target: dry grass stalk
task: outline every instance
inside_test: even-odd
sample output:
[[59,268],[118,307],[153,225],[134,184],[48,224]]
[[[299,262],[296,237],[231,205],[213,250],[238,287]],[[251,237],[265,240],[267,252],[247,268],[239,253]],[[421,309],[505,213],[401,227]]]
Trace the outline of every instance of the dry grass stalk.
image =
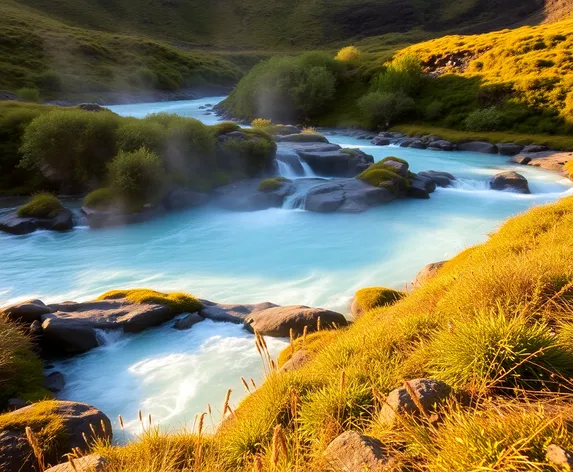
[[321,330],[321,319],[320,315],[317,319],[317,323],[316,328],[317,332],[320,332]]
[[68,455],[68,460],[70,465],[75,472],[79,471],[78,470],[74,462],[74,458],[70,455]]
[[123,431],[124,428],[124,423],[123,419],[121,415],[118,415],[118,418],[120,426]]
[[263,472],[263,463],[261,458],[260,455],[256,455],[254,459],[253,468],[253,472]]
[[294,337],[293,330],[291,327],[289,331],[290,346],[291,356],[294,355],[295,350],[294,341]]
[[408,381],[404,381],[404,387],[412,399],[414,403],[422,415],[429,421],[431,419],[429,414],[421,402],[418,392],[413,389]]
[[253,378],[250,379],[252,385],[255,390],[257,389],[257,387],[255,382]]
[[277,424],[274,429],[272,441],[272,460],[273,468],[277,471],[277,467],[280,457],[281,453],[286,456],[287,450],[286,443],[286,439],[284,433],[280,424]]
[[204,443],[200,442],[195,453],[194,462],[194,466],[193,470],[196,472],[200,472],[201,470],[201,466],[203,458],[203,444]]
[[229,405],[230,398],[232,391],[232,389],[228,389],[228,390],[225,397],[224,403],[223,414],[224,417],[227,412],[227,411],[231,411],[231,409]]
[[345,371],[342,371],[341,375],[340,384],[341,392],[344,392],[346,389],[346,375]]
[[207,413],[205,412],[204,412],[200,415],[199,419],[198,430],[198,435],[201,436],[203,429],[204,425],[204,421]]
[[251,392],[249,385],[246,380],[242,377],[241,376],[241,380],[244,386],[248,393],[252,393]]
[[33,453],[38,463],[39,471],[42,472],[45,470],[44,460],[43,456],[43,452],[35,435],[30,427],[26,426],[25,430],[26,436],[28,442],[32,448]]
[[308,327],[306,324],[303,329],[302,342],[303,348],[305,344],[308,331]]

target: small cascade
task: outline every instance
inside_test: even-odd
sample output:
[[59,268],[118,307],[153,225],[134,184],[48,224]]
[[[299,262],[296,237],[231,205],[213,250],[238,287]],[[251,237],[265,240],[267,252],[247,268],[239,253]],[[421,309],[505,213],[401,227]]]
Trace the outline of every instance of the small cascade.
[[283,177],[290,179],[293,179],[309,177],[315,177],[315,175],[308,163],[302,159],[300,157],[296,151],[295,152],[291,147],[278,145],[276,160],[279,174]]
[[304,171],[304,177],[316,177],[316,175],[313,171],[309,164],[298,156],[298,153],[297,155],[298,159]]
[[109,346],[114,344],[118,342],[123,336],[123,330],[110,330],[96,329],[96,338],[100,346]]
[[285,209],[294,210],[299,209],[304,210],[306,202],[307,189],[302,189],[286,197],[281,208]]
[[491,190],[490,185],[490,180],[478,180],[462,178],[458,178],[454,181],[452,181],[451,186],[457,189],[467,191],[486,191]]
[[78,209],[72,209],[72,216],[75,228],[76,227],[80,226],[78,227],[88,226],[88,223],[86,218],[84,214]]
[[277,164],[278,170],[280,176],[290,179],[296,178],[298,177],[294,171],[294,170],[290,164],[282,160],[278,159],[276,160]]

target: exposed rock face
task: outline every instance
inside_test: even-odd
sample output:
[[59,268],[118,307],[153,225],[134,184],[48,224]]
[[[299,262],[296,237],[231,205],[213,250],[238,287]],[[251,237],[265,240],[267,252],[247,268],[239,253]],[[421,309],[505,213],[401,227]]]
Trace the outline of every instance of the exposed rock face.
[[439,139],[437,140],[431,141],[428,146],[428,149],[446,151],[452,151],[457,148],[454,144],[448,141]]
[[337,211],[346,212],[359,212],[364,211],[371,206],[391,201],[396,199],[396,195],[391,191],[385,188],[375,187],[356,179],[341,179],[318,185],[310,189],[306,197],[305,210],[324,213]]
[[11,320],[17,322],[32,323],[32,322],[41,320],[42,315],[52,312],[51,309],[40,300],[34,299],[25,301],[3,308],[0,312],[5,315]]
[[91,454],[80,458],[72,459],[73,463],[67,462],[58,465],[48,469],[44,472],[104,472],[107,462],[103,456],[96,454]]
[[544,169],[557,172],[564,173],[564,165],[573,159],[573,152],[555,152],[551,151],[541,152],[525,152],[526,147],[523,152],[511,159],[511,161],[520,164],[543,168]]
[[415,139],[409,143],[407,147],[417,149],[425,149],[427,148],[427,144],[421,140],[419,139]]
[[296,149],[299,155],[311,168],[315,173],[322,176],[345,177],[353,177],[357,175],[374,163],[374,158],[358,149],[348,149],[333,151],[312,151],[308,149]]
[[[427,413],[432,412],[438,404],[444,401],[451,394],[451,387],[441,381],[430,379],[416,379],[408,382],[412,390],[416,393],[417,399]],[[380,412],[380,420],[387,424],[393,424],[397,415],[404,413],[414,415],[421,415],[421,413],[405,387],[401,387],[390,392]]]
[[347,326],[347,319],[342,315],[333,311],[299,305],[293,306],[284,306],[274,307],[259,311],[253,312],[245,321],[245,328],[250,331],[256,331],[263,335],[275,337],[288,337],[291,329],[296,337],[302,335],[306,325],[308,332],[317,331],[319,320],[320,318],[320,328],[325,329]]
[[[64,455],[71,452],[75,447],[85,451],[88,447],[84,438],[91,442],[95,439],[111,440],[112,434],[111,424],[107,416],[92,406],[74,402],[55,401],[49,403],[54,406],[50,411],[57,416],[62,423],[62,438],[55,447],[46,453],[45,462],[49,464],[57,464],[65,460]],[[37,411],[40,404],[34,404],[9,413],[12,424],[19,424],[13,428],[0,431],[0,469],[4,472],[36,472],[36,462],[25,434],[25,428],[28,424],[27,417]]]
[[178,330],[187,330],[191,328],[196,324],[204,320],[204,318],[197,313],[191,313],[180,319],[176,320],[173,327]]
[[426,171],[423,171],[417,174],[417,179],[428,179],[435,183],[438,187],[446,187],[450,186],[452,182],[456,180],[456,179],[453,175],[446,172],[442,172],[430,170]]
[[522,151],[523,147],[522,145],[511,143],[499,143],[495,146],[497,146],[499,154],[509,156],[513,156],[518,154]]
[[203,204],[208,200],[208,196],[203,193],[197,192],[184,188],[170,190],[163,200],[163,204],[167,210],[172,211],[183,210],[199,206]]
[[295,126],[291,125],[281,125],[279,129],[276,130],[276,135],[282,136],[302,133],[301,129]]
[[326,137],[322,135],[318,134],[308,134],[300,133],[298,134],[291,134],[280,136],[275,136],[275,140],[278,142],[306,143],[310,142],[313,143],[329,143]]
[[149,303],[141,304],[134,303],[124,299],[110,299],[112,300],[92,301],[78,303],[72,302],[49,305],[51,312],[42,316],[43,341],[51,347],[71,354],[84,352],[99,346],[96,329],[107,330],[121,330],[125,332],[138,332],[150,327],[157,326],[171,319],[178,314],[167,306]]
[[324,452],[323,456],[330,469],[337,471],[352,472],[382,472],[390,467],[395,461],[387,452],[385,448],[381,442],[373,437],[362,435],[353,431],[346,431],[330,443]]
[[59,212],[54,218],[41,218],[19,217],[16,211],[8,212],[0,215],[0,230],[12,234],[19,235],[28,234],[40,229],[56,231],[67,231],[73,229],[74,225],[72,211],[65,209]]
[[520,193],[529,194],[530,192],[527,179],[519,173],[511,171],[507,171],[495,175],[490,182],[490,186],[493,190],[497,190],[501,191],[505,190],[509,190]]
[[548,151],[548,147],[543,145],[539,145],[533,144],[534,145],[529,145],[525,146],[522,150],[522,152],[527,153],[536,153]]
[[238,324],[243,324],[248,316],[253,312],[260,311],[270,308],[277,307],[278,305],[269,302],[265,302],[257,304],[218,304],[205,300],[201,300],[203,307],[198,314],[213,321],[230,322]]
[[436,275],[439,270],[447,261],[441,261],[437,262],[431,263],[425,266],[420,270],[416,276],[414,283],[414,287],[419,287],[432,278]]
[[258,189],[261,179],[248,179],[221,187],[216,190],[214,202],[218,205],[229,210],[240,211],[256,211],[281,207],[285,198],[292,190],[292,185],[289,181],[281,183],[280,187],[275,190],[261,192]]
[[480,141],[473,141],[464,143],[458,145],[458,149],[462,151],[466,151],[482,153],[491,154],[497,154],[498,150],[497,146],[488,142]]
[[286,372],[300,369],[309,362],[313,358],[309,351],[302,349],[295,352],[293,356],[281,367],[280,372]]

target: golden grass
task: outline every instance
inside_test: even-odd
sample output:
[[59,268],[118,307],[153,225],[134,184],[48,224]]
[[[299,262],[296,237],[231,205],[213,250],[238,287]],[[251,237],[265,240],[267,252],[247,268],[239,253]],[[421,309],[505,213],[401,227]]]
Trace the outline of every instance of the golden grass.
[[403,292],[383,287],[371,287],[369,288],[362,289],[356,292],[353,304],[354,304],[356,309],[360,312],[366,312],[378,307],[381,307],[391,305],[403,298],[406,294]]
[[191,313],[199,311],[202,307],[201,302],[191,295],[181,292],[163,293],[148,289],[129,289],[127,290],[111,290],[101,295],[97,300],[122,299],[126,299],[131,302],[141,304],[157,304],[169,306],[173,310],[180,313],[187,312]]

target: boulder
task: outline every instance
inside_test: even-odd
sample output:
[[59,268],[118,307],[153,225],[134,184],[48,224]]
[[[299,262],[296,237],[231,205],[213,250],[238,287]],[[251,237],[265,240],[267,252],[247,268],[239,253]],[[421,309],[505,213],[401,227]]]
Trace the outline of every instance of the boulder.
[[199,312],[200,316],[216,321],[225,322],[230,322],[238,324],[243,324],[248,316],[253,312],[260,311],[270,308],[277,307],[278,305],[269,302],[265,302],[257,304],[218,304],[205,300],[201,300],[203,307]]
[[517,155],[517,156],[512,157],[511,162],[516,163],[522,165],[526,165],[530,163],[532,159],[530,156],[521,155]]
[[305,204],[305,209],[309,211],[322,213],[333,212],[339,209],[344,202],[345,196],[342,186],[337,183],[334,182],[330,183],[325,183],[312,188],[307,194]]
[[304,349],[302,349],[295,352],[289,360],[281,367],[280,372],[286,372],[300,369],[309,362],[313,358],[310,352]]
[[229,210],[240,211],[254,211],[265,210],[271,208],[280,208],[285,200],[286,196],[290,194],[292,190],[292,186],[289,181],[285,181],[276,189],[263,192],[258,190],[261,180],[259,179],[249,179],[230,184],[219,188],[215,192],[215,204]]
[[85,352],[99,345],[97,330],[121,330],[125,332],[139,332],[145,329],[156,326],[170,320],[181,313],[176,312],[168,306],[151,303],[134,303],[126,299],[120,299],[99,300],[77,303],[71,302],[49,305],[51,312],[42,316],[43,341],[51,348],[71,354]]
[[546,455],[547,461],[556,466],[561,470],[573,470],[573,453],[555,444],[550,444],[547,448]]
[[346,149],[334,151],[315,151],[303,150],[297,149],[299,155],[311,168],[315,173],[322,176],[341,177],[354,177],[369,167],[374,161],[373,157],[358,149]]
[[430,142],[427,149],[446,151],[452,151],[455,149],[455,145],[449,141],[438,139],[434,140],[430,140]]
[[32,323],[41,320],[42,315],[52,312],[51,309],[40,300],[36,299],[28,300],[11,305],[0,310],[0,313],[4,314],[9,319],[16,322]]
[[506,171],[495,175],[490,181],[490,185],[491,189],[501,191],[508,190],[520,193],[527,194],[531,193],[529,188],[527,179],[519,173],[512,171]]
[[30,324],[28,332],[29,334],[32,338],[40,336],[42,334],[42,330],[41,323],[39,320],[35,320]]
[[106,111],[107,109],[103,107],[96,103],[82,103],[78,105],[77,106],[77,107],[84,111],[97,112]]
[[[424,409],[426,414],[432,413],[437,406],[448,398],[452,390],[450,386],[441,381],[430,379],[415,379],[408,382],[411,389],[416,393],[417,401]],[[418,407],[408,392],[405,386],[394,390],[390,392],[380,412],[380,419],[382,423],[391,424],[395,422],[397,415],[406,414],[415,416],[419,416],[425,413],[419,411]]]
[[50,401],[30,405],[5,414],[4,418],[11,426],[0,431],[0,471],[5,472],[37,472],[36,462],[30,445],[26,438],[25,427],[30,426],[34,434],[39,434],[39,428],[52,424],[55,416],[58,421],[57,429],[58,435],[54,440],[50,448],[44,452],[46,465],[54,465],[66,460],[65,455],[72,452],[75,447],[81,450],[87,450],[86,438],[89,443],[96,439],[103,440],[111,440],[112,434],[111,424],[107,416],[92,406],[75,402],[59,401]]
[[414,287],[419,287],[432,278],[436,275],[439,270],[447,261],[440,261],[438,262],[430,263],[422,268],[418,273],[415,278]]
[[409,164],[407,162],[403,162],[396,160],[391,159],[393,158],[388,158],[384,161],[384,165],[391,168],[394,172],[403,177],[406,178],[408,177]]
[[63,463],[48,469],[44,472],[104,472],[107,464],[106,458],[98,454],[91,454],[89,455],[72,459],[68,462]]
[[400,141],[399,146],[402,147],[406,148],[410,146],[415,140],[410,138],[407,138]]
[[205,318],[201,316],[197,313],[191,313],[175,321],[173,327],[178,330],[188,330],[196,324],[204,320]]
[[497,146],[499,154],[509,156],[514,156],[518,154],[522,151],[523,147],[523,146],[518,144],[512,143],[499,143],[495,146]]
[[529,145],[525,146],[522,150],[522,152],[527,153],[536,153],[548,151],[548,147],[543,145],[538,145],[532,144],[534,145]]
[[303,131],[301,129],[295,126],[291,125],[275,125],[276,131],[276,135],[284,136],[288,135],[299,134]]
[[498,150],[497,146],[488,142],[482,141],[473,141],[464,143],[458,145],[458,149],[461,151],[467,151],[480,153],[493,154],[497,154]]
[[163,204],[167,210],[174,211],[187,209],[199,206],[206,202],[208,198],[206,194],[194,191],[184,188],[180,188],[169,191],[163,200]]
[[342,149],[340,145],[332,143],[314,143],[281,143],[277,149],[288,149],[297,153],[304,152],[312,153],[317,152],[325,152],[338,151]]
[[286,164],[290,168],[290,172],[295,176],[303,176],[305,172],[301,162],[300,158],[296,152],[291,147],[283,146],[278,146],[277,151],[276,160]]
[[353,431],[346,431],[331,442],[323,453],[323,457],[329,468],[327,469],[344,472],[382,472],[389,469],[395,463],[395,459],[390,456],[382,443],[375,438],[357,433]]
[[544,152],[521,154],[512,158],[511,161],[520,164],[526,164],[531,166],[538,167],[551,171],[563,173],[568,176],[568,174],[564,169],[565,164],[573,160],[573,152],[561,152],[548,151]]
[[166,214],[167,210],[162,203],[157,205],[146,205],[141,211],[134,213],[127,213],[121,209],[115,209],[103,210],[95,209],[85,206],[81,208],[82,215],[85,216],[88,225],[92,228],[101,228],[127,225],[140,223],[153,220]]
[[54,393],[57,393],[63,390],[65,386],[65,379],[62,373],[56,371],[49,374],[44,378],[44,384],[45,388]]
[[442,187],[447,187],[451,185],[452,181],[456,180],[454,176],[446,172],[442,172],[430,170],[426,171],[422,171],[417,174],[417,178],[424,179],[429,179],[434,182],[437,186]]
[[309,134],[301,133],[298,134],[290,134],[282,136],[275,136],[275,140],[280,143],[284,142],[305,143],[329,143],[326,137],[322,135],[311,133]]
[[436,186],[432,181],[423,179],[413,179],[410,183],[410,185],[407,190],[407,196],[412,198],[425,199],[429,199],[431,192],[427,189],[432,187],[434,192]]
[[51,218],[18,217],[17,211],[12,211],[6,212],[0,215],[0,230],[12,234],[19,235],[28,234],[40,229],[59,231],[67,231],[73,229],[74,224],[73,219],[73,215],[71,211],[67,209],[63,209],[55,216]]
[[414,139],[408,146],[409,148],[420,149],[425,149],[427,148],[427,144],[421,140],[419,139]]
[[296,337],[302,335],[305,327],[311,332],[316,331],[318,327],[318,321],[320,318],[320,328],[327,329],[346,326],[348,323],[345,317],[339,313],[328,310],[317,308],[312,308],[301,305],[294,305],[292,306],[281,306],[273,307],[258,311],[252,312],[245,321],[245,328],[252,332],[256,331],[263,335],[275,337],[288,337],[291,329]]
[[374,145],[381,146],[387,146],[391,144],[391,140],[389,138],[377,136],[370,142]]

